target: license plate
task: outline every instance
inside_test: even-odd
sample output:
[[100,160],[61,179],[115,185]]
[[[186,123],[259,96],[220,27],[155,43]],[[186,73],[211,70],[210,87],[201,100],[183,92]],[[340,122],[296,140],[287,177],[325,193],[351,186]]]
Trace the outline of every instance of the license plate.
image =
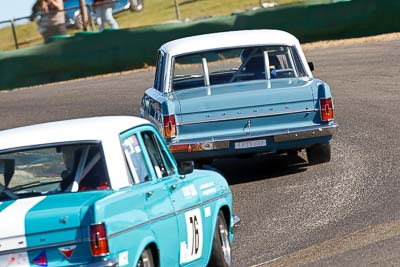
[[266,146],[266,140],[264,139],[262,140],[255,140],[251,141],[237,142],[235,144],[235,149],[245,149],[249,148],[262,147]]

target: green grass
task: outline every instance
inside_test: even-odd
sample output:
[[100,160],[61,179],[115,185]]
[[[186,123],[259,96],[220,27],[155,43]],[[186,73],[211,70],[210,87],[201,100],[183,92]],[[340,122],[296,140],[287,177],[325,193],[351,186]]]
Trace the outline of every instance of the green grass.
[[[177,0],[180,5],[180,11],[181,19],[193,19],[210,16],[215,16],[228,15],[235,11],[244,10],[259,6],[260,0]],[[141,12],[135,12],[125,11],[115,15],[116,18],[121,28],[130,28],[147,25],[153,25],[176,20],[175,6],[173,0],[144,0],[145,4],[145,9]],[[36,24],[32,22],[25,24],[16,26],[16,32],[20,48],[33,46],[42,43],[43,39],[37,30]],[[11,27],[0,28],[0,51],[5,50],[13,50],[15,47]],[[273,1],[282,4],[297,2],[303,2],[308,0],[275,0]],[[77,30],[68,30],[72,33]]]

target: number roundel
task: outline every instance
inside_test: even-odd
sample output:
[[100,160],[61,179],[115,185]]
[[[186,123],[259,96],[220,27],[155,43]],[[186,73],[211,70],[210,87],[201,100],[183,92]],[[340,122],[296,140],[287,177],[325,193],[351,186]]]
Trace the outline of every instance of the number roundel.
[[187,233],[187,242],[181,242],[181,263],[190,262],[200,258],[202,254],[203,246],[203,230],[202,219],[200,209],[196,209],[185,213],[185,218]]

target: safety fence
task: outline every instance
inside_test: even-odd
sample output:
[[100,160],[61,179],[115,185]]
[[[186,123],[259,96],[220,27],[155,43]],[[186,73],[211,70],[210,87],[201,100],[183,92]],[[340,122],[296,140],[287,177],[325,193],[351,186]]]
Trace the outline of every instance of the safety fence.
[[47,44],[17,51],[0,52],[0,89],[6,89],[65,80],[94,75],[129,70],[155,64],[157,50],[163,43],[175,39],[193,35],[233,30],[258,29],[280,29],[290,32],[299,38],[301,42],[307,42],[328,39],[334,39],[365,36],[383,33],[400,31],[400,22],[397,17],[400,9],[400,1],[394,0],[353,0],[327,4],[299,4],[283,7],[277,7],[246,12],[236,15],[218,17],[185,23],[174,23],[161,25],[111,31],[78,33],[68,38],[54,38]]
[[[96,31],[96,26],[94,14],[94,8],[93,3],[85,4],[85,17],[82,16],[82,9],[80,5],[70,5],[62,10],[55,12],[57,13],[59,12],[65,14],[65,26],[68,28],[74,28],[80,31],[89,31],[87,30]],[[26,22],[30,20],[36,22],[37,31],[40,32],[44,31],[47,23],[46,19],[50,14],[43,14],[42,12],[38,12],[30,16],[15,18],[8,20],[0,21],[0,27],[4,29],[8,26],[10,27],[15,49],[19,49],[21,44],[26,42],[23,36],[18,36],[16,28],[19,23],[17,22]],[[110,0],[111,4],[116,5],[116,11],[119,12],[126,9],[130,7],[123,4],[129,0]],[[105,2],[98,5],[104,5],[109,3]],[[26,34],[25,32],[20,35]],[[53,16],[54,12],[53,10],[52,14]]]
[[[30,16],[9,19],[9,20],[0,21],[0,29],[9,27],[9,31],[0,32],[0,40],[5,40],[5,34],[9,35],[12,37],[14,48],[19,49],[21,45],[27,46],[30,41],[32,46],[38,43],[31,42],[33,38],[40,39],[39,34],[35,31],[43,32],[46,23],[45,19],[47,15],[37,11],[36,13]],[[87,0],[85,6],[85,10],[83,10],[79,4],[79,1],[64,1],[64,9],[58,12],[64,13],[66,18],[65,23],[67,28],[72,29],[73,32],[90,30],[93,31],[97,30],[96,23],[96,16],[94,9],[93,0]],[[128,10],[139,12],[144,8],[144,0],[109,0],[96,4],[99,6],[111,3],[113,4],[113,13],[117,13],[130,9]],[[181,14],[181,5],[185,5],[201,0],[168,0],[173,3],[175,16],[177,21],[186,20]],[[22,21],[25,23],[30,20],[37,23],[36,27],[30,27],[30,31],[34,31],[37,34],[29,34],[36,37],[26,38],[26,30],[19,34],[15,27]],[[253,4],[262,7],[269,7],[277,5],[279,3],[273,2],[267,2],[264,0],[253,0]],[[315,0],[300,0],[303,1],[317,1]],[[86,16],[82,17],[82,13],[86,14]],[[321,0],[324,1],[335,1],[333,0]]]

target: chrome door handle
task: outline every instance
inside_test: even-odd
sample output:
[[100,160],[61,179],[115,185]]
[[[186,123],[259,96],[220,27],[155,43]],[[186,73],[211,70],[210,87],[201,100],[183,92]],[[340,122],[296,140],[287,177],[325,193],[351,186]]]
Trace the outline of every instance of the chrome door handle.
[[148,198],[152,196],[154,194],[152,193],[154,192],[150,191],[146,193],[146,197]]

